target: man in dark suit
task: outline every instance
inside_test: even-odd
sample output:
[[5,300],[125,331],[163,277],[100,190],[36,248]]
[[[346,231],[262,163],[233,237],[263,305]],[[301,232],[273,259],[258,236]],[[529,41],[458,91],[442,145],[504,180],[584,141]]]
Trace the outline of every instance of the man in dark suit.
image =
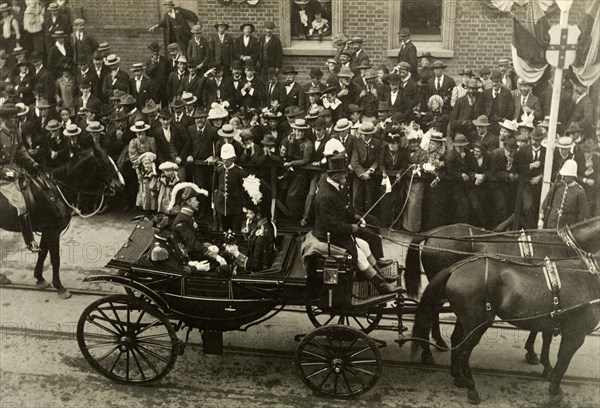
[[73,61],[73,53],[71,48],[70,43],[65,42],[66,34],[62,31],[56,31],[51,35],[55,42],[49,50],[47,57],[47,66],[49,70],[58,76],[60,67],[63,61],[67,60],[69,61]]
[[213,53],[212,60],[216,66],[223,65],[226,69],[228,73],[233,59],[233,40],[230,34],[226,32],[229,28],[229,24],[224,22],[220,22],[214,25],[217,32],[212,34],[210,40],[210,45]]
[[514,101],[511,92],[503,86],[502,79],[502,73],[499,71],[494,71],[491,76],[492,87],[484,90],[483,95],[484,113],[488,118],[490,122],[490,130],[495,133],[499,133],[499,123],[505,119],[509,119],[513,118],[514,112]]
[[207,71],[204,75],[205,79],[202,98],[204,105],[209,110],[212,104],[213,103],[219,103],[233,98],[235,91],[232,87],[231,82],[224,79],[224,66],[220,64],[215,67]]
[[52,36],[56,31],[68,32],[70,27],[67,19],[63,14],[59,12],[59,6],[53,2],[48,5],[47,9],[47,13],[44,17],[42,29],[44,34],[45,42],[46,54],[55,42]]
[[98,97],[92,94],[92,85],[88,80],[84,80],[79,84],[79,87],[81,94],[75,99],[74,103],[75,111],[79,112],[80,108],[87,108],[91,105],[97,106],[101,106],[101,102]]
[[514,120],[521,121],[522,115],[525,113],[533,113],[535,122],[540,121],[543,117],[540,101],[532,92],[532,84],[527,82],[523,78],[519,78],[517,81],[518,90],[513,91],[514,111],[512,119]]
[[109,74],[105,76],[102,87],[102,91],[105,98],[109,98],[113,94],[114,90],[120,90],[126,93],[129,93],[129,83],[130,77],[126,72],[120,69],[119,65],[121,58],[111,53],[106,60],[106,64],[111,70]]
[[361,228],[356,223],[362,218],[353,212],[347,204],[345,193],[342,191],[347,182],[347,170],[344,155],[339,155],[329,158],[328,163],[327,178],[325,182],[321,183],[315,199],[315,226],[311,234],[320,242],[330,242],[347,250],[352,256],[361,275],[372,282],[380,293],[394,293],[397,289],[394,285],[387,283],[380,271],[378,262],[373,255],[369,244],[359,236]]
[[[215,163],[218,155],[215,152],[215,144],[218,139],[217,130],[211,126],[207,126],[207,114],[206,110],[196,109],[192,117],[196,124],[188,127],[188,133],[190,141],[190,153],[186,160],[191,169],[191,177],[194,183],[201,187],[210,191],[212,190],[212,177],[214,169],[211,165]],[[203,164],[194,164],[194,161],[199,161]]]
[[285,76],[286,80],[279,96],[279,101],[282,111],[289,106],[297,106],[304,110],[304,95],[302,95],[302,87],[296,82],[295,78],[298,73],[293,66],[287,66],[282,70],[282,74]]
[[240,106],[242,102],[242,98],[241,91],[245,82],[243,61],[239,60],[233,60],[231,67],[231,75],[225,79],[226,83],[226,87],[230,89],[232,95],[227,100],[232,108],[236,109]]
[[479,143],[488,153],[499,147],[499,136],[496,134],[491,132],[490,128],[490,123],[486,115],[481,115],[471,122],[475,125],[477,132],[470,141],[472,147]]
[[173,0],[167,0],[162,3],[165,7],[165,14],[163,18],[160,22],[149,29],[150,32],[154,32],[156,28],[161,28],[165,30],[165,34],[168,44],[175,42],[178,43],[180,49],[184,52],[186,50],[191,38],[191,30],[188,21],[198,25],[199,21],[198,16],[192,11],[179,7],[175,7]]
[[16,64],[19,70],[17,74],[12,77],[10,81],[19,96],[20,100],[27,105],[29,105],[35,102],[35,99],[33,95],[34,81],[34,76],[32,72],[31,73],[29,67],[29,63],[26,59]]
[[453,88],[456,86],[455,81],[449,76],[445,75],[444,71],[447,66],[441,61],[437,59],[431,66],[435,75],[428,81],[427,90],[427,100],[433,95],[437,95],[441,96],[444,102],[444,107],[450,111],[450,101]]
[[85,31],[85,20],[82,18],[78,18],[74,20],[73,25],[74,29],[71,35],[71,47],[73,50],[74,56],[74,60],[77,61],[81,58],[82,59],[91,60],[94,52],[98,47],[98,43],[92,35]]
[[134,77],[130,79],[129,87],[130,93],[137,101],[136,105],[138,109],[142,109],[146,104],[149,99],[156,101],[158,100],[158,88],[155,82],[150,78],[144,74],[144,67],[142,63],[134,63],[131,69],[133,73]]
[[168,101],[166,93],[166,86],[170,71],[169,64],[165,56],[160,55],[160,45],[156,42],[152,42],[148,48],[152,54],[146,62],[146,75],[157,85],[160,103],[165,106]]
[[338,80],[335,85],[336,95],[338,99],[342,102],[343,109],[347,111],[349,106],[355,103],[358,99],[359,94],[357,89],[355,85],[351,82],[354,75],[350,69],[346,68],[342,68],[338,74]]
[[78,85],[83,82],[90,83],[91,88],[95,91],[98,87],[98,78],[94,71],[90,68],[91,60],[89,60],[85,57],[83,57],[78,60],[78,66],[79,68],[75,76]]
[[509,215],[513,212],[517,192],[518,174],[518,167],[514,160],[515,154],[518,148],[515,138],[511,136],[505,142],[503,147],[493,150],[490,156],[490,163],[491,169],[489,183],[490,181],[490,191],[493,213],[493,225],[496,226],[506,220]]
[[399,85],[400,98],[400,109],[398,110],[404,114],[406,119],[411,118],[415,107],[419,104],[420,100],[419,88],[418,88],[417,84],[410,74],[410,65],[406,62],[401,62],[398,64],[399,74],[401,81]]
[[522,183],[521,208],[521,218],[520,222],[523,227],[527,229],[535,229],[537,225],[537,219],[539,209],[545,158],[546,152],[546,148],[541,145],[541,141],[547,136],[546,130],[541,127],[536,127],[531,137],[531,144],[521,146],[516,154],[515,158],[519,167],[519,183]]
[[361,66],[371,66],[370,59],[362,47],[363,45],[363,39],[360,37],[354,37],[349,41],[349,45],[353,45],[354,51],[352,58],[352,65],[354,73],[357,75],[359,74],[358,67]]
[[182,164],[189,154],[190,148],[189,139],[187,134],[187,130],[179,125],[172,123],[172,115],[168,108],[163,108],[159,114],[159,119],[161,126],[152,130],[152,135],[156,143],[157,155],[157,162],[162,163],[166,161],[171,161],[179,165],[178,173],[180,180],[185,180],[185,166]]
[[178,68],[174,71],[170,73],[167,81],[166,88],[166,95],[169,101],[174,100],[172,99],[178,95],[180,85],[187,76],[187,59],[183,56],[179,56],[177,63]]
[[55,96],[55,80],[54,76],[44,65],[43,60],[43,56],[41,53],[34,51],[31,56],[31,62],[33,63],[35,71],[33,78],[33,82],[34,90],[39,83],[42,88],[43,86],[44,92],[40,95],[49,101],[53,101]]
[[194,64],[199,76],[203,75],[210,67],[209,67],[212,56],[212,52],[209,45],[208,41],[202,37],[202,27],[198,24],[192,27],[191,33],[193,34],[193,38],[191,39],[187,48],[187,59],[190,66]]
[[[108,99],[103,93],[103,89],[104,79],[109,75],[111,70],[108,66],[104,64],[104,58],[100,52],[96,51],[93,55],[93,59],[91,68],[94,74],[97,78],[96,86],[92,89],[92,93],[96,95],[103,103],[107,103]],[[94,85],[93,81],[91,85]]]
[[235,39],[233,45],[233,60],[239,60],[245,63],[249,60],[259,61],[260,53],[260,49],[258,40],[250,34],[255,31],[255,26],[250,23],[243,23],[240,28],[243,34]]
[[398,63],[403,62],[407,62],[410,66],[410,72],[413,79],[416,81],[419,79],[417,67],[417,50],[415,45],[411,42],[410,37],[410,30],[405,27],[400,30],[399,35],[401,43],[400,50],[398,56]]
[[198,71],[197,66],[199,65],[196,60],[191,60],[193,61],[188,61],[188,75],[183,78],[179,84],[177,95],[181,96],[184,92],[188,92],[193,94],[198,100],[202,100],[202,94],[203,90],[204,78]]
[[284,84],[279,81],[278,74],[275,68],[271,68],[267,69],[267,74],[266,76],[268,81],[265,86],[265,106],[272,107],[275,101],[277,101],[277,106],[279,106],[279,100]]
[[274,68],[278,73],[282,66],[283,53],[281,39],[272,33],[276,25],[270,21],[265,23],[265,34],[260,37],[259,42],[259,67],[260,73],[263,78],[267,78],[267,72],[269,68]]
[[576,123],[582,130],[583,139],[594,138],[595,113],[594,104],[592,100],[589,96],[585,87],[580,84],[575,84],[574,87],[573,97],[575,104],[571,115],[568,121],[566,128],[568,128],[571,124]]
[[240,91],[242,107],[243,105],[246,109],[251,108],[258,110],[264,106],[265,102],[265,85],[263,81],[256,76],[256,65],[254,61],[251,60],[246,62],[245,67],[245,73],[246,79]]
[[453,137],[455,133],[461,133],[467,137],[470,141],[474,139],[476,130],[473,124],[473,120],[480,116],[483,110],[483,100],[480,92],[479,91],[479,82],[475,79],[470,79],[467,83],[467,95],[459,98],[451,112],[449,122],[450,135]]
[[373,137],[377,131],[371,122],[363,122],[358,129],[359,138],[355,141],[351,161],[351,166],[354,171],[353,184],[353,204],[355,209],[360,212],[365,212],[370,209],[376,199],[377,189],[379,185],[375,172],[378,168],[381,147],[382,141]]

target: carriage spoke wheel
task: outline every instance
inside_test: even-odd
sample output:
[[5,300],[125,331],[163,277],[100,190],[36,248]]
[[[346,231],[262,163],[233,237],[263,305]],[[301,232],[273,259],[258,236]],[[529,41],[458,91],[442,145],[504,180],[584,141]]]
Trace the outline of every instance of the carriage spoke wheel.
[[366,312],[360,312],[354,313],[350,311],[336,312],[316,306],[307,305],[306,309],[308,317],[311,322],[315,327],[319,327],[334,324],[349,326],[360,330],[365,333],[369,333],[377,327],[382,318],[383,312],[383,304],[380,304]]
[[318,328],[303,338],[296,351],[296,366],[298,374],[304,383],[315,392],[325,396],[339,398],[350,398],[355,397],[370,390],[378,382],[381,372],[381,357],[376,343],[364,333],[351,327],[340,325],[326,325]]
[[164,314],[151,305],[137,298],[126,295],[112,295],[98,300],[87,307],[80,317],[77,328],[77,338],[80,349],[87,362],[103,375],[118,383],[133,384],[145,384],[159,380],[171,370],[179,353],[179,341],[170,322]]

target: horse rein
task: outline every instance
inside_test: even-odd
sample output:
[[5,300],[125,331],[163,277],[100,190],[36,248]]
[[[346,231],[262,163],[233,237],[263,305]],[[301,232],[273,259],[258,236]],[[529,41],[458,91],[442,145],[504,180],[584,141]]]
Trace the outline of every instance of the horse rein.
[[566,245],[577,252],[588,268],[589,272],[600,276],[600,268],[597,261],[592,253],[587,252],[582,249],[581,248],[573,235],[571,230],[567,224],[563,228],[558,230],[557,234]]

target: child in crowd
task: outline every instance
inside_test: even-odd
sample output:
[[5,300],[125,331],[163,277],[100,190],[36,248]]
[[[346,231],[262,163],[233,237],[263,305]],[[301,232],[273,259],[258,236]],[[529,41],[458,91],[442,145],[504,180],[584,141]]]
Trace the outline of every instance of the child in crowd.
[[136,198],[136,206],[146,211],[153,212],[157,211],[157,197],[156,190],[158,178],[155,165],[156,155],[151,152],[146,152],[140,156],[139,160],[141,164],[137,169],[138,181],[138,192]]
[[168,161],[166,161],[159,166],[161,174],[158,180],[158,199],[157,208],[158,212],[166,214],[177,214],[177,209],[168,210],[170,199],[174,186],[180,182],[177,172],[178,168],[178,164]]

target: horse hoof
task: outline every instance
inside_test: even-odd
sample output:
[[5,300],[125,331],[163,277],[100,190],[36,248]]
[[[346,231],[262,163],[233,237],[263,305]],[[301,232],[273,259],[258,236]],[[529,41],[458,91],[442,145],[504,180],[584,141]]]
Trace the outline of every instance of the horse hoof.
[[460,376],[456,376],[454,379],[454,385],[458,388],[467,388],[467,384],[465,380],[461,377]]
[[481,400],[477,391],[475,390],[468,390],[467,393],[467,398],[469,403],[475,405],[479,404],[481,401]]
[[58,294],[59,298],[64,300],[68,299],[72,296],[71,292],[64,288],[63,289],[58,291]]
[[424,352],[421,357],[422,359],[422,363],[426,365],[434,365],[435,363],[433,356],[429,353],[425,354]]
[[10,285],[12,283],[11,280],[4,275],[2,274],[0,274],[0,285]]
[[538,365],[540,362],[538,355],[534,352],[527,352],[526,355],[526,360],[528,364],[533,365]]
[[550,380],[550,377],[553,369],[552,366],[548,366],[544,368],[542,375],[546,380]]
[[436,343],[436,349],[441,352],[445,352],[449,351],[449,347],[447,343],[442,339],[438,339],[440,340],[436,340],[435,345]]
[[50,285],[51,284],[43,279],[35,283],[36,288],[42,290],[48,288]]

